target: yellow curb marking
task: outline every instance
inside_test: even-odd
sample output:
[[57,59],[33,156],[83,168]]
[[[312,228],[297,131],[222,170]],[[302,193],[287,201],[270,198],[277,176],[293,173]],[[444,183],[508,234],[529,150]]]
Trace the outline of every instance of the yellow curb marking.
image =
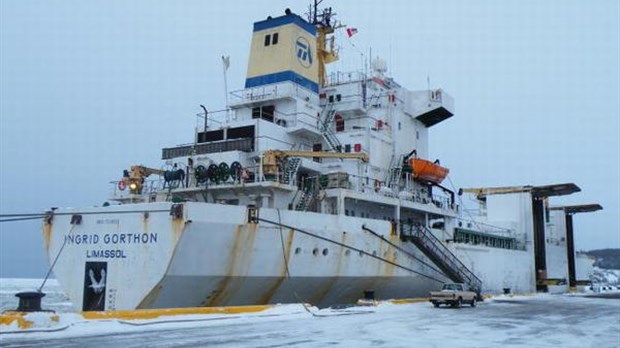
[[[0,315],[0,325],[4,325],[9,326],[13,324],[13,322],[17,322],[18,327],[21,329],[28,329],[32,327],[34,323],[24,318],[25,315],[29,314],[29,312],[6,311]],[[59,323],[59,315],[52,313],[50,313],[50,320],[54,323]]]
[[406,304],[423,302],[427,302],[430,300],[427,298],[408,298],[404,299],[396,299],[388,300],[389,303],[396,304]]
[[92,319],[96,320],[101,319],[122,319],[126,320],[149,319],[153,319],[162,316],[188,315],[207,314],[235,314],[260,312],[273,307],[273,305],[258,305],[254,306],[240,306],[218,307],[201,307],[183,308],[161,309],[128,310],[108,311],[104,311],[82,312],[81,315],[86,319]]

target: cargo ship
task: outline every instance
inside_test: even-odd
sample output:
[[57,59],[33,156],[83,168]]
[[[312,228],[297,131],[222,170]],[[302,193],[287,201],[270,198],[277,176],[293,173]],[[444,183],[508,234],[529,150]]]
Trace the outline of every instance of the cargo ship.
[[[189,143],[162,149],[162,164],[127,167],[112,184],[111,203],[100,207],[55,209],[47,212],[43,224],[45,247],[56,278],[76,308],[85,311],[305,302],[319,306],[352,303],[361,298],[384,299],[420,297],[448,282],[464,283],[479,295],[504,291],[529,292],[549,286],[562,286],[562,281],[552,282],[545,269],[545,217],[548,213],[567,214],[565,210],[548,208],[548,197],[579,191],[575,184],[497,188],[456,189],[445,183],[450,171],[429,152],[429,130],[454,116],[454,100],[444,89],[408,90],[387,74],[386,62],[376,57],[361,71],[344,72],[328,71],[328,65],[340,59],[333,33],[343,29],[330,8],[320,10],[316,4],[304,18],[287,9],[284,14],[254,22],[245,88],[230,93],[225,110],[210,112],[203,106],[200,129],[196,129]],[[461,196],[472,193],[480,204],[478,213],[465,212]],[[565,261],[571,254],[564,251],[560,258]],[[570,278],[567,272],[555,278]]]

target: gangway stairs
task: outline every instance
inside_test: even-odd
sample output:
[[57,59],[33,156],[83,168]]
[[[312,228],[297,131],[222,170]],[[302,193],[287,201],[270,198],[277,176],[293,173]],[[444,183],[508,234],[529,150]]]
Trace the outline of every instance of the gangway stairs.
[[336,111],[333,104],[327,104],[324,108],[322,112],[322,116],[319,121],[320,123],[320,130],[326,142],[329,146],[331,151],[336,152],[342,152],[342,146],[336,135],[334,133],[331,126],[333,120],[335,116]]
[[472,290],[478,294],[478,300],[482,301],[481,293],[482,287],[482,281],[457,258],[438,238],[434,236],[431,230],[425,226],[418,224],[411,225],[403,224],[401,228],[401,238],[409,241],[416,245],[441,271],[453,281],[457,283],[463,283],[469,286]]

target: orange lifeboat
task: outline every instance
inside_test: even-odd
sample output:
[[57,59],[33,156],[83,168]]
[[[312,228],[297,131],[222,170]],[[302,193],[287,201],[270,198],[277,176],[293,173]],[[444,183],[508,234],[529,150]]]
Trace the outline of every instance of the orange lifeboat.
[[434,163],[427,160],[416,158],[412,158],[414,159],[410,159],[410,164],[414,177],[414,179],[419,180],[431,182],[437,184],[441,183],[449,173],[449,169]]

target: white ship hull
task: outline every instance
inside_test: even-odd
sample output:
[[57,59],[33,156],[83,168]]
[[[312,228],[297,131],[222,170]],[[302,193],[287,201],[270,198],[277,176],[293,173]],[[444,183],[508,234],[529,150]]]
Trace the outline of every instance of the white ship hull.
[[[44,229],[50,263],[61,252],[53,271],[76,308],[84,310],[118,310],[123,309],[265,304],[303,301],[322,306],[355,302],[369,289],[379,299],[427,296],[428,291],[448,280],[442,273],[427,266],[432,264],[413,244],[401,241],[387,221],[303,212],[283,211],[260,209],[260,218],[281,223],[348,246],[343,246],[301,232],[264,222],[248,224],[247,207],[202,203],[184,203],[180,219],[170,215],[171,203],[147,203],[80,210],[81,221],[77,222],[71,210],[57,210],[52,220]],[[386,239],[384,240],[362,229],[363,224]]]

